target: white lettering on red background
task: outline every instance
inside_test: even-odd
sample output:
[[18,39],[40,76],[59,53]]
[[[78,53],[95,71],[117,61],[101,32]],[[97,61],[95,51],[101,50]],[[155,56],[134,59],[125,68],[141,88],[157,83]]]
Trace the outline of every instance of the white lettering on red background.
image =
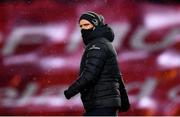
[[[38,34],[46,36],[53,41],[56,41],[57,43],[62,42],[64,42],[67,36],[67,27],[63,25],[58,25],[60,26],[40,26],[22,27],[18,27],[13,30],[10,34],[3,48],[3,55],[12,55],[16,48],[24,38],[22,38],[26,35],[36,35]],[[175,37],[180,33],[180,29],[176,28],[175,28],[171,30],[166,34],[164,36],[159,43],[149,43],[145,42],[146,37],[151,34],[151,31],[142,26],[138,26],[130,38],[129,45],[134,49],[141,49],[147,51],[156,51],[170,46],[176,43]],[[119,22],[111,24],[112,29],[114,29],[115,33],[115,39],[113,43],[113,44],[115,47],[116,48],[121,48],[125,38],[126,37],[128,32],[130,31],[131,27],[129,23],[120,23]],[[70,40],[66,46],[66,51],[69,52],[76,52],[78,47],[81,42],[81,37],[79,28],[75,28],[72,34],[72,35],[69,36]],[[56,33],[54,34],[53,32],[52,34],[52,31]],[[49,28],[51,29],[49,32]],[[55,34],[57,33],[59,33],[60,34]]]
[[[29,105],[29,104],[34,105],[52,105],[59,106],[63,105],[66,101],[66,99],[64,97],[63,92],[66,86],[53,85],[52,87],[46,87],[45,89],[41,89],[38,84],[39,83],[33,82],[31,82],[27,84],[25,89],[21,92],[23,93],[18,92],[17,89],[10,87],[8,87],[0,88],[0,95],[1,99],[0,101],[0,105],[7,107],[21,107]],[[127,85],[127,90],[129,93],[130,100],[132,104],[135,103],[141,102],[142,99],[147,97],[151,97],[156,93],[156,89],[159,84],[155,77],[149,77],[143,81],[131,82],[130,81]],[[169,103],[180,103],[180,86],[176,85],[167,90],[166,93],[166,97],[162,97],[165,99],[169,101]],[[136,94],[132,94],[131,91],[137,89],[138,89],[138,92]],[[156,100],[156,106],[158,106],[158,100]],[[157,99],[161,100],[162,96]],[[36,94],[39,92],[40,90],[40,94]],[[80,103],[80,99],[79,102],[77,103]]]

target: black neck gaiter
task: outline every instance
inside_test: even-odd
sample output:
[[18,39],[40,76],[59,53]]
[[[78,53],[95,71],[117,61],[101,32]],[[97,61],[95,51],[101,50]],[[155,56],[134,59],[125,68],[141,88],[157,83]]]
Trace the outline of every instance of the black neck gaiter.
[[88,37],[91,33],[93,30],[93,28],[89,29],[81,29],[81,32],[84,44],[87,45],[89,41],[88,38]]

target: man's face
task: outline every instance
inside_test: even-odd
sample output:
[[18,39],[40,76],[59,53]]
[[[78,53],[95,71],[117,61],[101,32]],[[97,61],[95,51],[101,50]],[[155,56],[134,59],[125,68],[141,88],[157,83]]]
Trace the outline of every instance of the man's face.
[[90,29],[95,27],[87,20],[83,19],[81,20],[80,21],[79,25],[81,29]]

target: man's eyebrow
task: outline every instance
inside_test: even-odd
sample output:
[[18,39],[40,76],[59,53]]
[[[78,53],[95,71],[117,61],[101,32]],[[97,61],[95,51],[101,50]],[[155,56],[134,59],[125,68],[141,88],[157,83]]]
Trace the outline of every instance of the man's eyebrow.
[[89,25],[89,23],[84,23],[86,24],[81,24],[80,27],[82,27],[84,25]]

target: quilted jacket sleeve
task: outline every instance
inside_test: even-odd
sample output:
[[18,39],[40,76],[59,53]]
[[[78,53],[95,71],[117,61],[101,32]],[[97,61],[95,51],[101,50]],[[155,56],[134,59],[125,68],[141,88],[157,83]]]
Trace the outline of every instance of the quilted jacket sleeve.
[[95,44],[86,48],[87,55],[85,61],[85,66],[82,72],[77,80],[65,91],[65,95],[68,99],[80,92],[81,90],[90,86],[94,84],[98,78],[99,75],[102,69],[104,64],[107,57],[107,50],[105,45],[101,44]]

